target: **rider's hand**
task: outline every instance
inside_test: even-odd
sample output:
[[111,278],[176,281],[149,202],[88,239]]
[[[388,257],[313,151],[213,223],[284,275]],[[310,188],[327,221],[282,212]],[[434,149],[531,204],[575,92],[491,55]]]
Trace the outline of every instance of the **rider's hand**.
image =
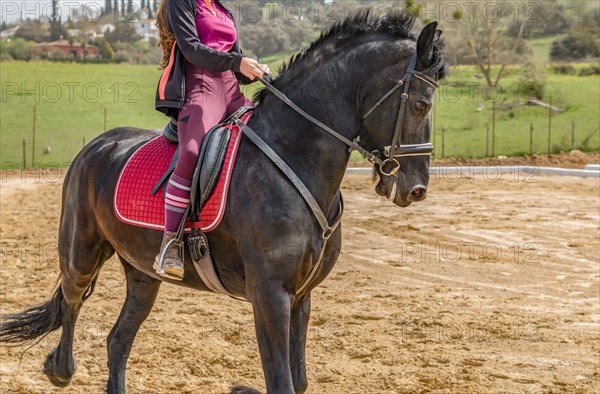
[[271,74],[268,66],[263,64],[259,64],[257,60],[247,57],[243,57],[240,66],[240,72],[244,75],[251,80],[253,80],[257,77],[262,77],[266,73]]

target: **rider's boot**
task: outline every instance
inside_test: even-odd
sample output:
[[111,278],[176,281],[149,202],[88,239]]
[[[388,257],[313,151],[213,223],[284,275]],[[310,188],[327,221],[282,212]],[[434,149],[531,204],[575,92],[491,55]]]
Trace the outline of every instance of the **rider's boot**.
[[153,266],[157,274],[169,279],[178,280],[183,280],[184,274],[184,267],[180,253],[180,247],[181,243],[176,240],[176,232],[166,231],[165,230],[159,254],[157,255]]

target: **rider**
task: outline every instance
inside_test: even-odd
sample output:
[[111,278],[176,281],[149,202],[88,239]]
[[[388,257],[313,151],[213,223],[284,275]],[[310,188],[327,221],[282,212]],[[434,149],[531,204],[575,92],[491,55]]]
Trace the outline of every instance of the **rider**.
[[165,203],[165,230],[160,251],[155,260],[155,269],[158,274],[172,279],[183,280],[183,264],[177,244],[172,242],[167,246],[168,242],[175,238],[176,231],[189,202],[191,181],[202,141],[207,131],[213,126],[242,106],[252,104],[240,91],[239,84],[251,83],[257,77],[270,72],[268,66],[242,55],[232,14],[219,0],[162,0],[157,17],[157,26],[160,36],[160,45],[165,53],[160,66],[164,69],[158,85],[155,105],[158,110],[178,120],[179,157],[166,188]]

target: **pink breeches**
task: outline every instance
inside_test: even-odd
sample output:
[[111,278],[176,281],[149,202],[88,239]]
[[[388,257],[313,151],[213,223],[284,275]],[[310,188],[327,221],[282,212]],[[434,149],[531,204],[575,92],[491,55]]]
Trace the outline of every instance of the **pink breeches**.
[[251,101],[245,98],[240,89],[237,79],[232,71],[220,72],[216,73],[187,63],[186,76],[186,99],[182,108],[179,113],[178,122],[179,144],[180,148],[178,160],[174,172],[180,177],[191,180],[204,136],[209,129],[243,105],[252,105]]

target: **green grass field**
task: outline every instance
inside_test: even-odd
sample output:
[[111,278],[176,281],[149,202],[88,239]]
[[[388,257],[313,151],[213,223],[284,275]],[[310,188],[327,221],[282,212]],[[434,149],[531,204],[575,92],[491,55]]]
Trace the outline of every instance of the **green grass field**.
[[553,42],[562,40],[567,34],[563,34],[561,35],[531,39],[527,43],[532,52],[532,56],[533,60],[536,64],[545,64],[550,63],[550,53],[552,46]]
[[[486,94],[485,81],[477,77],[473,67],[461,66],[453,69],[449,78],[443,85],[437,96],[437,107],[435,111],[435,132],[436,154],[440,158],[441,150],[441,129],[446,127],[445,146],[446,157],[462,156],[467,157],[484,157],[486,150],[486,124],[490,127],[490,138],[488,150],[491,155],[492,114],[493,102],[496,101],[496,122],[495,155],[506,155],[511,156],[529,153],[530,124],[533,124],[533,153],[540,154],[547,153],[548,139],[549,111],[543,107],[525,105],[525,96],[517,94],[521,87],[518,83],[520,70],[518,67],[509,69],[507,77],[501,81],[500,86],[502,91],[495,100],[492,93]],[[598,108],[600,97],[600,76],[581,77],[577,76],[555,75],[549,72],[543,101],[548,103],[552,97],[552,105],[566,110],[562,113],[553,114],[552,120],[551,152],[571,149],[571,125],[575,121],[575,147],[584,150],[600,150],[600,112]],[[576,65],[577,70],[587,65]]]
[[[161,72],[153,66],[77,64],[34,62],[0,62],[0,154],[2,163],[22,163],[22,142],[25,137],[27,162],[31,163],[33,108],[36,107],[36,162],[68,164],[82,147],[83,140],[88,141],[104,131],[104,114],[106,109],[108,129],[119,126],[136,126],[146,128],[161,128],[168,119],[154,109],[154,93]],[[445,156],[482,157],[485,153],[485,125],[491,122],[492,103],[485,100],[482,93],[483,80],[476,77],[473,67],[457,67],[438,92],[435,113],[435,134],[436,156],[441,158],[441,129],[446,127]],[[552,95],[554,106],[566,108],[566,112],[553,116],[552,151],[569,150],[571,123],[576,121],[576,147],[588,150],[600,150],[599,114],[600,78],[596,76],[588,77],[549,75],[544,102]],[[542,108],[522,106],[522,98],[514,96],[514,84],[518,78],[518,69],[511,69],[510,74],[501,84],[505,90],[498,100],[495,155],[519,155],[529,151],[529,123],[534,125],[534,152],[546,154],[547,140],[548,111]],[[250,98],[261,85],[257,83],[243,89]],[[267,59],[273,71],[282,59],[275,57]],[[51,147],[51,153],[43,154],[45,147]]]

